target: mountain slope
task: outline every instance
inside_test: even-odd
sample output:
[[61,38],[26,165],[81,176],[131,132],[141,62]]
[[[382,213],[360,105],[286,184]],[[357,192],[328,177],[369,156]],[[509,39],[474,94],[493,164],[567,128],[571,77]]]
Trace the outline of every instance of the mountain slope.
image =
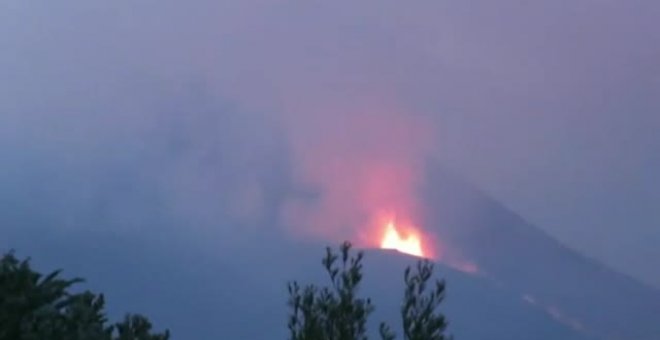
[[[327,280],[320,262],[323,252],[322,245],[296,244],[275,240],[262,246],[254,244],[240,254],[228,254],[221,249],[207,250],[196,249],[186,241],[170,240],[165,244],[142,238],[127,238],[100,231],[63,235],[34,230],[19,237],[15,234],[11,243],[23,253],[38,254],[35,258],[37,267],[49,269],[65,266],[67,275],[87,277],[87,287],[107,293],[110,310],[116,317],[127,311],[144,313],[152,317],[158,328],[170,327],[176,339],[286,339],[286,282],[294,279],[302,283],[326,284]],[[448,293],[443,309],[450,322],[450,331],[458,339],[565,339],[584,340],[588,338],[557,322],[513,293],[481,278],[459,272],[439,264],[436,271],[437,277],[447,279]],[[388,321],[396,331],[400,328],[399,308],[403,292],[403,269],[414,262],[414,258],[390,251],[370,250],[366,252],[364,295],[372,298],[376,306],[372,330],[381,321]]]
[[445,244],[466,258],[477,263],[483,275],[547,309],[548,313],[584,332],[608,339],[657,339],[660,333],[660,292],[619,273],[564,246],[494,200],[441,168],[433,168],[429,173],[429,184],[425,189],[425,197],[428,207],[425,218],[427,225],[433,226]]

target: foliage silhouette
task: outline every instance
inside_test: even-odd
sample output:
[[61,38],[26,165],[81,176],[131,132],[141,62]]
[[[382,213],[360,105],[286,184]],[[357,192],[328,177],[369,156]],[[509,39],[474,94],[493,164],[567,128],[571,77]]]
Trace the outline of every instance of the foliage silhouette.
[[61,271],[57,270],[45,276],[31,269],[30,259],[18,260],[11,251],[0,259],[0,340],[41,340],[45,339],[60,340],[169,340],[169,330],[162,333],[152,333],[151,324],[147,318],[139,315],[127,315],[124,321],[108,325],[104,309],[105,305],[104,296],[87,291],[80,293],[73,293],[69,290],[76,284],[83,282],[81,278],[67,279],[60,278]]
[[[291,340],[368,340],[367,323],[369,317],[375,308],[370,299],[359,297],[358,292],[362,277],[362,261],[365,253],[351,254],[351,244],[345,241],[339,248],[339,255],[328,247],[322,262],[332,284],[328,287],[320,288],[314,285],[308,285],[303,288],[295,281],[288,284],[288,305],[291,311],[288,321],[288,327]],[[419,260],[413,271],[409,266],[404,272],[404,281],[406,286],[401,311],[403,335],[403,340],[447,340],[452,338],[444,334],[447,327],[447,321],[438,309],[444,298],[445,286],[444,281],[436,281],[429,291],[429,284],[433,271],[433,265],[429,260]],[[397,336],[387,324],[381,323],[379,329],[379,337],[384,340],[394,340]]]

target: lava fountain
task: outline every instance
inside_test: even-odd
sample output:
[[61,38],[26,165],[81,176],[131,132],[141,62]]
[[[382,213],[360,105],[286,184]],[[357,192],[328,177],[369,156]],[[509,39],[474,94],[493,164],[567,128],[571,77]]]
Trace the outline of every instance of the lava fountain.
[[400,223],[392,218],[387,219],[381,219],[378,229],[380,230],[379,247],[382,249],[389,249],[417,257],[429,259],[440,262],[456,270],[469,274],[475,274],[480,273],[478,266],[473,262],[464,259],[456,254],[447,253],[445,247],[441,244],[437,238],[408,223]]
[[[418,229],[407,225],[403,227],[397,225],[394,220],[390,220],[383,224],[384,228],[382,234],[380,242],[380,248],[395,250],[399,252],[418,257],[439,261],[456,270],[469,274],[476,274],[481,272],[475,263],[460,258],[456,256],[442,256],[447,255],[439,252],[445,249],[438,242],[434,242],[429,239],[430,235],[424,234]],[[431,242],[434,246],[430,247]]]
[[386,225],[380,245],[381,249],[389,249],[396,250],[400,252],[419,257],[429,257],[422,247],[422,241],[419,233],[411,228],[406,228],[404,235],[397,227],[394,221],[389,221]]

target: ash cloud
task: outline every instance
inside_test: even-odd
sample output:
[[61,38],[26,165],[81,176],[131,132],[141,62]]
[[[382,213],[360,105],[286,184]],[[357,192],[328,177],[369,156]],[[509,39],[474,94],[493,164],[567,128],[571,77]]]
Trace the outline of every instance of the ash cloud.
[[656,206],[660,199],[656,174],[660,169],[658,129],[660,36],[657,21],[660,9],[655,1],[561,1],[521,4],[516,1],[493,2],[425,1],[405,5],[395,1],[334,2],[328,3],[285,1],[155,1],[92,3],[83,1],[31,2],[11,0],[0,3],[0,150],[7,165],[0,174],[3,225],[50,224],[72,229],[104,224],[112,228],[150,233],[170,225],[198,235],[215,235],[229,244],[248,242],[253,235],[280,230],[337,238],[350,234],[376,204],[420,209],[413,187],[424,183],[423,162],[435,157],[568,244],[650,282],[660,283],[660,274],[648,267],[648,258],[659,258]]

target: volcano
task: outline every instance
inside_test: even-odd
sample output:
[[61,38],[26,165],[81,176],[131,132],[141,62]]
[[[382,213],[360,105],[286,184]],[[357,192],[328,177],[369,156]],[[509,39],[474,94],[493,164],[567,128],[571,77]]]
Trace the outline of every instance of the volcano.
[[[461,270],[444,261],[437,263],[435,275],[447,282],[447,298],[441,309],[450,322],[449,331],[456,339],[549,340],[625,339],[654,340],[660,333],[660,293],[562,245],[466,182],[441,169],[433,169],[422,195],[427,206],[425,214],[426,232],[437,232],[450,254],[473,261],[479,268],[477,272]],[[101,229],[65,233],[23,225],[5,229],[0,247],[17,249],[19,255],[30,254],[38,267],[46,270],[63,267],[66,275],[86,277],[88,288],[106,293],[111,313],[134,311],[149,315],[158,328],[170,328],[175,339],[286,339],[286,283],[292,279],[302,283],[327,284],[327,278],[320,263],[325,243],[293,242],[284,236],[263,235],[238,254],[223,249],[221,240],[207,240],[216,246],[202,245],[193,235],[125,236]],[[365,259],[365,285],[360,293],[371,298],[376,307],[372,327],[385,320],[400,335],[399,308],[403,292],[403,269],[418,259],[395,250],[367,249]],[[0,215],[2,225],[10,224]]]

